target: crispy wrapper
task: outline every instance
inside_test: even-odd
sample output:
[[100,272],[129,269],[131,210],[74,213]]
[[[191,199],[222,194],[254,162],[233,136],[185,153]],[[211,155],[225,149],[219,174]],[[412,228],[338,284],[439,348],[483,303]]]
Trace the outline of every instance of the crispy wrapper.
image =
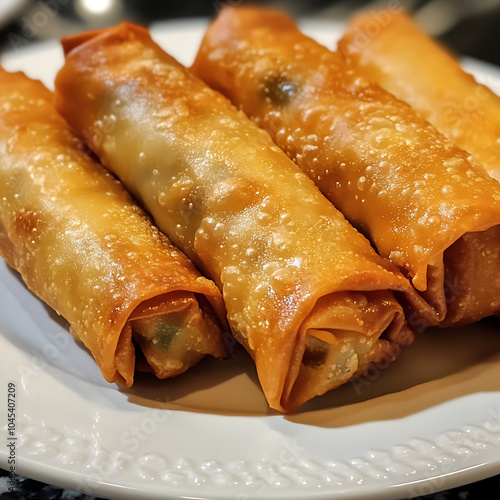
[[396,358],[401,345],[409,344],[413,338],[402,309],[391,290],[411,294],[411,285],[394,267],[375,253],[366,239],[353,228],[312,183],[262,131],[218,93],[208,87],[154,43],[145,29],[125,24],[115,28],[63,40],[67,60],[56,80],[57,106],[75,128],[83,132],[102,161],[139,198],[163,231],[201,267],[221,287],[232,332],[253,357],[264,393],[271,407],[290,412],[306,401],[349,380],[354,374],[363,374],[370,363]]
[[351,222],[372,241],[379,254],[398,266],[433,309],[441,325],[466,324],[498,312],[500,305],[500,266],[499,253],[500,193],[498,183],[468,161],[469,154],[458,148],[415,112],[410,106],[363,78],[349,67],[340,54],[332,52],[301,33],[290,18],[278,12],[247,8],[225,8],[207,31],[192,69],[211,86],[225,94],[260,126],[269,132],[274,141],[312,178],[320,189]]
[[85,153],[85,147],[53,107],[53,95],[39,82],[31,80],[21,73],[13,74],[0,70],[0,252],[10,266],[17,270],[29,288],[67,321],[74,336],[85,344],[94,357],[106,380],[128,387],[133,383],[136,366],[136,350],[140,345],[142,367],[162,378],[173,376],[186,370],[206,354],[223,357],[227,351],[215,312],[224,322],[224,308],[221,295],[214,283],[201,276],[190,261],[173,246],[152,224],[148,217],[133,201],[121,184]]
[[441,132],[462,148],[470,153],[476,161],[486,169],[490,176],[500,181],[500,98],[487,87],[477,82],[472,75],[465,72],[454,57],[426,34],[405,13],[373,12],[355,18],[339,43],[339,49],[356,71],[379,85],[410,105]]

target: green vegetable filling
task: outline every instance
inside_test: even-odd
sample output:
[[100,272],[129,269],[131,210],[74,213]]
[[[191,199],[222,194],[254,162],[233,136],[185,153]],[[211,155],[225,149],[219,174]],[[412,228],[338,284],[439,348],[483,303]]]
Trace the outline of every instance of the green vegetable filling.
[[159,347],[167,351],[169,347],[180,328],[179,324],[167,323],[161,323],[157,331],[154,343]]

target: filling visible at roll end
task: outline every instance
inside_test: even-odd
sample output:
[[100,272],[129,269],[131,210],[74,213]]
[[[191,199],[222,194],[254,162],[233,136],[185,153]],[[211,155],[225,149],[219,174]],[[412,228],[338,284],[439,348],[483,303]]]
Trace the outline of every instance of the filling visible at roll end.
[[224,343],[217,321],[212,313],[194,293],[176,292],[169,295],[168,301],[162,300],[162,296],[146,301],[135,309],[129,320],[133,341],[143,354],[139,358],[137,369],[141,371],[153,372],[160,379],[172,377],[182,373],[202,359],[206,354],[219,358],[227,356],[227,348]]
[[369,292],[342,292],[331,294],[321,298],[303,325],[297,342],[296,351],[285,384],[280,404],[285,411],[292,411],[314,397],[325,393],[341,385],[356,376],[362,376],[373,363],[387,363],[395,360],[399,355],[401,348],[412,343],[414,336],[406,323],[403,310],[390,291],[371,291]]

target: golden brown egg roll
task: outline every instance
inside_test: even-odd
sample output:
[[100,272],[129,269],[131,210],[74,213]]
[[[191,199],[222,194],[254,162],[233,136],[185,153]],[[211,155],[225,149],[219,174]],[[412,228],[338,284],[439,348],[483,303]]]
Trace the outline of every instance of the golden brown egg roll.
[[163,379],[183,372],[206,354],[220,357],[227,354],[219,323],[224,321],[224,307],[221,294],[214,283],[201,276],[192,263],[173,246],[134,202],[121,184],[85,153],[85,147],[55,110],[52,94],[40,82],[31,80],[21,73],[9,73],[0,68],[0,253],[11,267],[18,271],[28,288],[68,321],[73,335],[85,345],[94,357],[106,380],[128,387],[133,383],[137,357],[144,367]]
[[478,163],[484,167],[493,178],[500,181],[500,98],[486,86],[478,83],[473,76],[465,72],[455,58],[419,28],[406,14],[398,12],[384,15],[384,23],[376,22],[377,12],[356,17],[339,43],[339,49],[349,63],[363,76],[376,83],[410,105],[441,132],[462,148],[470,153]]
[[193,67],[194,72],[214,88],[220,91],[271,135],[273,139],[309,176],[350,222],[371,240],[380,255],[397,265],[438,314],[442,325],[466,324],[499,311],[500,305],[500,264],[499,253],[500,193],[498,184],[483,171],[478,171],[468,160],[468,154],[455,146],[409,106],[378,86],[367,81],[349,67],[342,57],[302,34],[290,18],[279,12],[248,8],[225,8],[209,28],[204,38]]
[[401,346],[410,343],[413,336],[405,321],[403,309],[391,290],[411,294],[413,290],[406,279],[373,251],[368,241],[357,232],[286,155],[250,120],[156,45],[144,28],[124,24],[112,29],[63,40],[67,60],[56,80],[57,109],[87,138],[105,166],[117,175],[153,216],[158,225],[222,290],[232,332],[254,358],[261,385],[271,407],[286,412],[364,372],[371,362],[395,358]]

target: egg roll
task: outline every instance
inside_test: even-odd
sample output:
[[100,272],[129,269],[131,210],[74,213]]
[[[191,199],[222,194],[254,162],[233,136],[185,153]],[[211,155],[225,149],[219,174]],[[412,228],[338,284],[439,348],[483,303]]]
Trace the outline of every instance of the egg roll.
[[150,213],[159,227],[221,288],[232,333],[252,355],[263,391],[271,407],[281,411],[292,411],[310,399],[364,373],[372,362],[396,359],[401,347],[414,339],[395,294],[413,293],[409,282],[390,264],[375,254],[368,241],[351,226],[341,214],[271,140],[269,135],[155,44],[146,30],[127,23],[114,28],[63,39],[66,61],[56,79],[56,101],[58,109],[88,140],[103,164],[121,180]]
[[441,132],[460,147],[470,153],[480,166],[485,168],[490,175],[500,182],[500,98],[486,86],[478,83],[472,75],[464,71],[456,58],[419,28],[411,18],[402,12],[385,15],[384,22],[375,24],[377,13],[365,14],[354,19],[339,43],[339,50],[356,71],[409,104]]
[[225,321],[222,296],[214,283],[200,275],[193,264],[170,243],[132,199],[121,184],[87,154],[89,150],[57,113],[53,101],[53,95],[40,82],[31,80],[22,73],[9,73],[0,68],[0,254],[12,268],[18,271],[29,289],[68,321],[72,334],[89,349],[106,380],[128,387],[133,383],[136,369],[154,372],[160,378],[170,377],[183,372],[207,354],[219,357],[226,355],[227,351],[220,325]]
[[457,147],[420,116],[408,105],[355,72],[337,52],[333,52],[302,34],[290,18],[279,12],[250,8],[224,8],[206,33],[192,69],[204,81],[224,94],[269,134],[359,231],[369,238],[380,255],[396,265],[434,310],[442,326],[466,324],[498,312],[500,305],[500,263],[499,254],[500,192],[498,183],[468,161],[469,154]]

